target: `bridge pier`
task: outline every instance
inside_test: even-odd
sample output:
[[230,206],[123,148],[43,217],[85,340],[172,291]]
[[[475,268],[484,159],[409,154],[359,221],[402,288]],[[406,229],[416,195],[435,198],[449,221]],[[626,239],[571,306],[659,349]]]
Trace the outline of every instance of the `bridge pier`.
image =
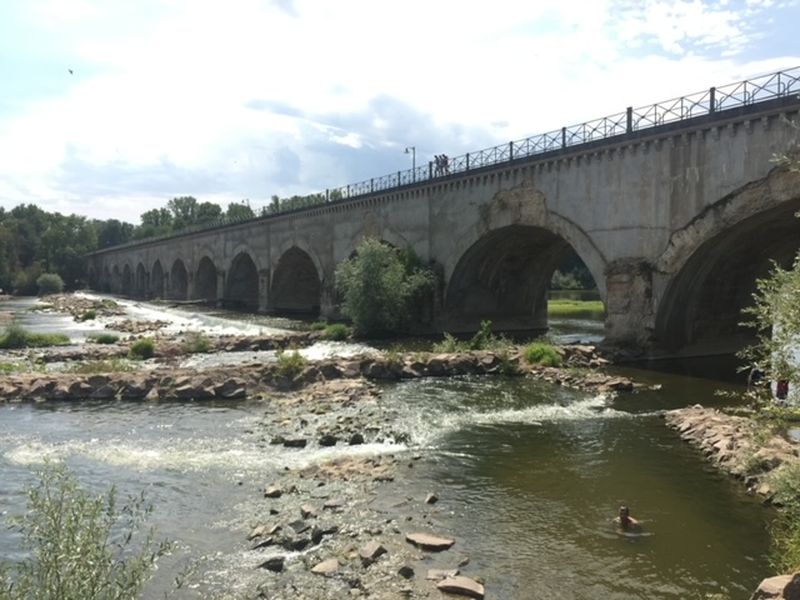
[[643,259],[630,258],[613,261],[606,269],[606,287],[607,291],[605,331],[605,342],[611,345],[644,348],[651,346],[654,331],[655,313],[653,306],[653,265]]

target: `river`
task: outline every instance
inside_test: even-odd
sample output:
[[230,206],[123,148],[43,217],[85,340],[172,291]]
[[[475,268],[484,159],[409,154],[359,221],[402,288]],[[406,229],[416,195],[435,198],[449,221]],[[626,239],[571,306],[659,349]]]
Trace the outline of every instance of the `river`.
[[[702,456],[664,426],[660,411],[693,403],[714,404],[714,390],[730,386],[722,381],[641,370],[633,375],[662,388],[610,400],[536,381],[493,377],[411,381],[386,386],[382,400],[403,416],[394,428],[407,433],[407,442],[337,447],[336,453],[411,453],[422,458],[416,467],[401,474],[397,483],[410,496],[435,491],[440,498],[434,518],[438,528],[457,538],[459,551],[472,559],[465,572],[486,578],[488,599],[701,598],[719,592],[734,600],[745,599],[770,570],[766,559],[768,540],[765,527],[771,515],[736,482],[710,468]],[[173,575],[187,565],[196,565],[188,597],[244,593],[260,575],[244,540],[265,481],[282,468],[330,459],[332,449],[295,450],[267,445],[257,429],[265,407],[255,400],[232,403],[191,403],[83,402],[0,405],[0,513],[16,514],[24,509],[26,487],[35,479],[31,470],[48,458],[65,460],[86,487],[99,491],[114,483],[123,495],[144,492],[156,508],[151,520],[160,535],[180,542],[181,550],[164,562],[148,594],[156,595],[168,589]],[[134,308],[142,313],[195,320],[203,327],[229,329],[288,325],[257,319],[246,322],[140,304]],[[609,524],[619,505],[625,503],[644,524],[644,536],[619,536]],[[39,318],[80,340],[81,328],[60,317],[26,311],[24,302],[13,306],[35,327]],[[1,530],[0,558],[19,558],[19,541],[13,531]],[[577,340],[580,328],[567,326],[565,335]],[[582,339],[596,339],[598,329],[589,327]],[[343,344],[327,351],[346,352],[354,349]],[[377,500],[391,506],[392,497]]]

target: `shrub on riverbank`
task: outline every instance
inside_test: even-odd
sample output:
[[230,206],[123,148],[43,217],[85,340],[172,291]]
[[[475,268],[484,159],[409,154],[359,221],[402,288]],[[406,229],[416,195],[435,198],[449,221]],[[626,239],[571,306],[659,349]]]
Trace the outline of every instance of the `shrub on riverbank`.
[[487,320],[481,322],[479,330],[468,340],[460,340],[456,338],[451,334],[445,332],[443,341],[433,344],[433,352],[442,353],[451,353],[486,350],[500,350],[507,349],[512,345],[510,341],[504,337],[495,335],[492,331],[492,322]]
[[89,320],[93,320],[97,317],[97,313],[95,309],[89,309],[80,314],[76,319],[77,321],[82,322]]
[[187,353],[206,353],[212,348],[211,340],[201,332],[195,331],[191,331],[186,334],[182,344],[182,349]]
[[770,526],[770,530],[772,541],[771,563],[777,572],[793,572],[800,568],[800,464],[793,464],[780,469],[771,482],[775,491],[774,502],[782,507]]
[[523,353],[525,360],[531,364],[536,364],[551,367],[557,367],[561,365],[561,356],[554,347],[549,344],[538,342],[534,342],[525,347]]
[[155,353],[155,341],[151,338],[141,338],[132,344],[129,350],[129,355],[131,358],[144,359],[152,358]]
[[323,330],[322,335],[323,339],[331,341],[343,341],[349,338],[352,332],[350,327],[342,323],[335,323],[327,325]]
[[415,314],[424,303],[424,298],[433,285],[435,279],[432,271],[428,268],[410,251],[401,251],[375,239],[366,238],[358,247],[356,255],[338,265],[335,276],[337,288],[343,297],[342,312],[352,320],[356,336],[383,336],[405,330]]
[[61,277],[55,273],[43,273],[36,279],[36,283],[39,295],[57,294],[62,292],[64,288],[64,283]]
[[27,558],[0,570],[0,598],[11,600],[61,598],[67,600],[89,599],[132,600],[140,597],[145,583],[150,579],[160,558],[170,552],[172,544],[166,541],[156,542],[153,529],[145,530],[144,525],[151,508],[145,504],[143,495],[118,508],[114,487],[104,495],[93,496],[81,487],[74,476],[62,465],[47,465],[39,473],[39,483],[28,490],[27,512],[22,516],[12,519],[12,526],[20,532]]
[[96,334],[93,334],[87,337],[87,341],[100,344],[113,344],[119,341],[119,336],[114,334],[106,333],[100,333]]
[[64,334],[50,333],[36,333],[30,332],[18,325],[11,324],[0,337],[0,348],[5,349],[66,345],[70,343],[69,337]]
[[306,367],[307,360],[295,350],[290,353],[282,351],[277,352],[276,373],[279,377],[284,377],[290,380],[297,376]]

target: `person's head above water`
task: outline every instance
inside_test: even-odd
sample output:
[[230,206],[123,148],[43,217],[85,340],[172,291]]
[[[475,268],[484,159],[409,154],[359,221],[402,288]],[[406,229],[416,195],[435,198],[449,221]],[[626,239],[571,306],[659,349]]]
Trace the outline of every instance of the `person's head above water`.
[[630,512],[629,508],[625,505],[621,505],[619,508],[619,518],[621,522],[625,522],[629,520],[630,516]]

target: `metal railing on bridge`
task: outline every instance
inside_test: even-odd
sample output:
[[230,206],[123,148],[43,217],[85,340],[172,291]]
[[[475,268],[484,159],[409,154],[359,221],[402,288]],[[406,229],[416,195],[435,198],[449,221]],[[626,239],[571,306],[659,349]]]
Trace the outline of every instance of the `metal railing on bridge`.
[[749,106],[793,95],[800,95],[800,66],[780,71],[637,108],[630,107],[622,112],[581,123],[447,159],[446,168],[434,169],[434,162],[344,186],[326,190],[324,194],[318,194],[319,201],[306,205],[273,212],[249,219],[222,219],[177,232],[124,244],[117,248],[265,218],[276,215],[297,212],[328,204],[434,180],[445,179],[454,175],[583,145],[706,115],[711,115],[732,109]]

